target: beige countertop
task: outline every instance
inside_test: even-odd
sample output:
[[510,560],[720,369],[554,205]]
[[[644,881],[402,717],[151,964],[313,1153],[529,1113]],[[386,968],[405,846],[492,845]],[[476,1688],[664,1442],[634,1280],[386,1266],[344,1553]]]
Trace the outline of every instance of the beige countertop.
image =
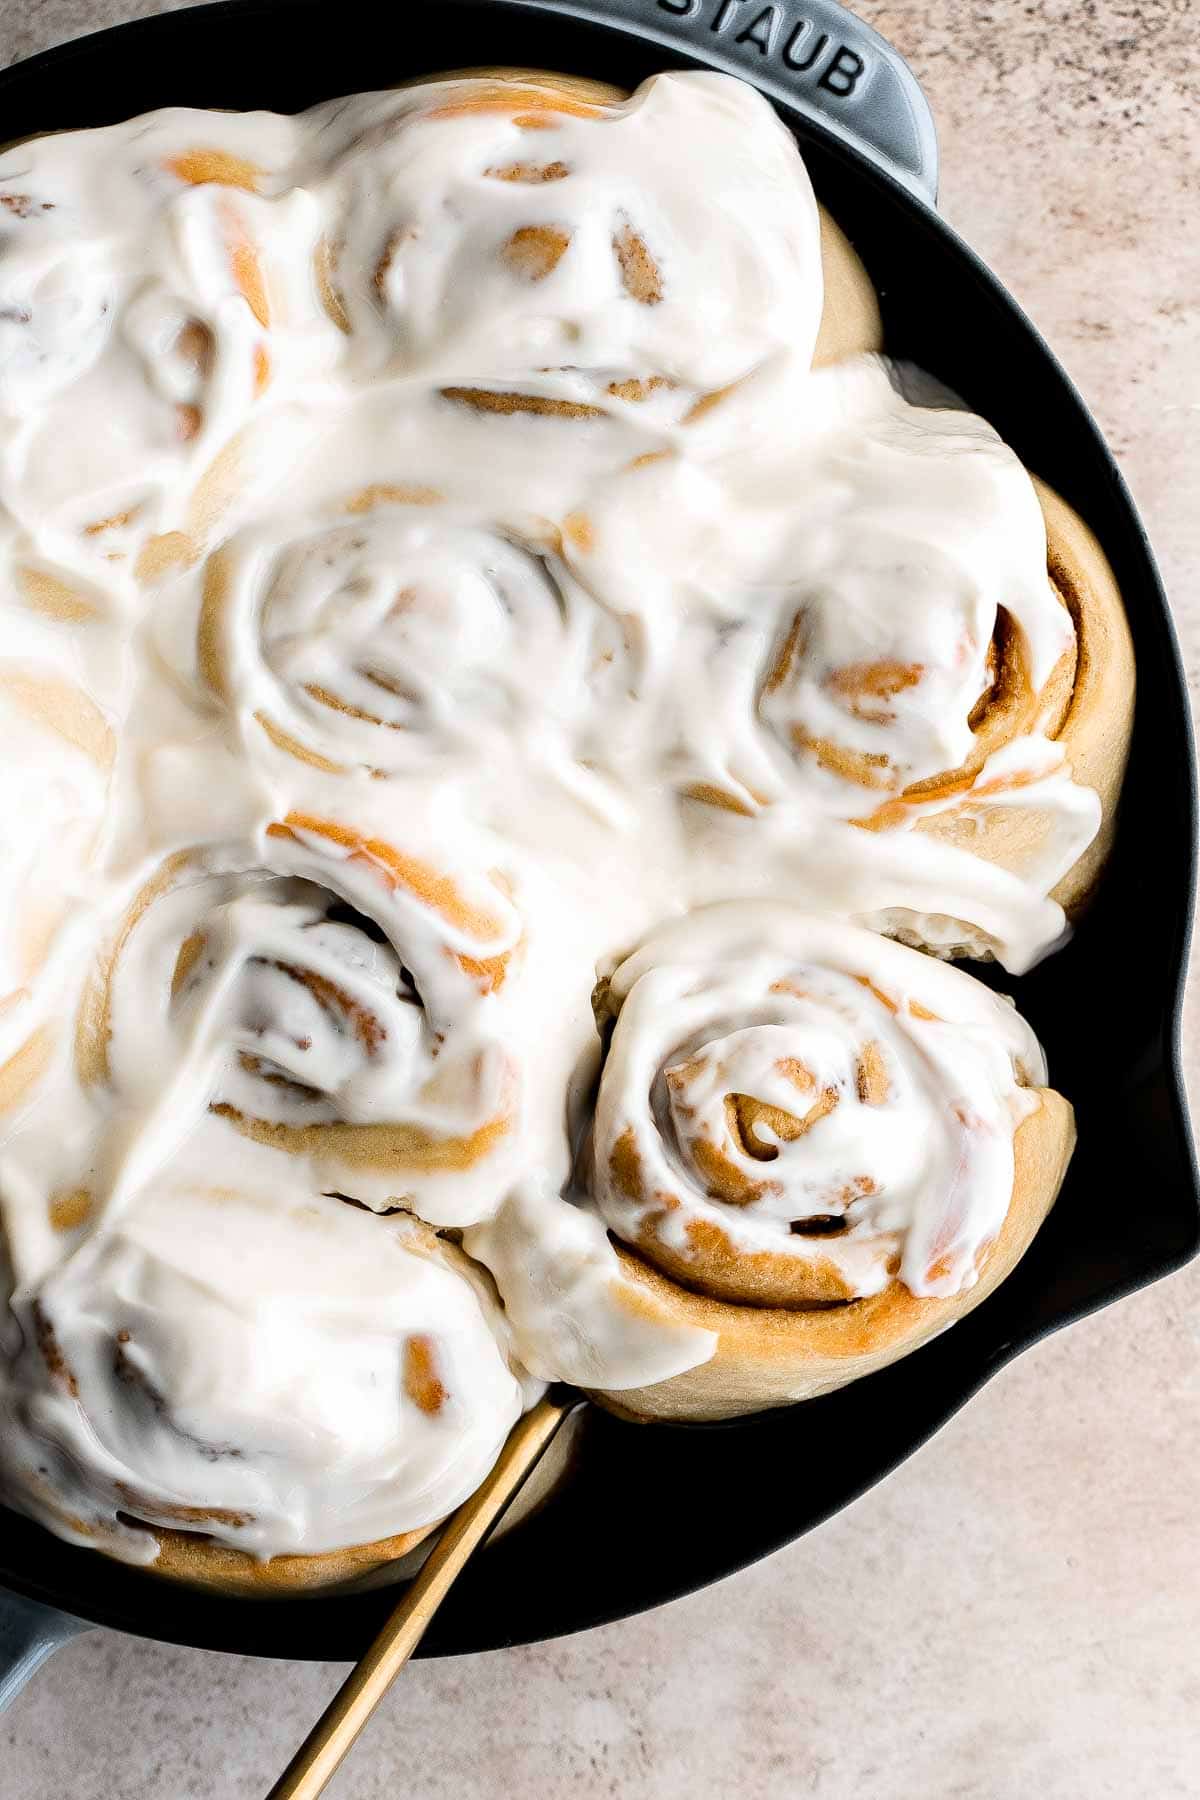
[[[341,1800],[481,1800],[505,1792],[540,1800],[787,1800],[809,1794],[828,1800],[1195,1800],[1200,1790],[1200,1269],[1192,1269],[1044,1344],[1012,1366],[895,1476],[803,1541],[736,1579],[638,1620],[544,1647],[410,1668],[330,1792]],[[1200,230],[1200,37],[1190,0],[862,0],[859,9],[907,54],[932,99],[942,141],[942,208],[1026,305],[1083,388],[1141,504],[1171,594],[1193,691],[1200,683]],[[15,1800],[204,1800],[262,1793],[341,1677],[339,1667],[263,1663],[153,1645],[97,1631],[56,1657],[0,1723],[0,1796]],[[148,0],[0,0],[0,63],[155,6]],[[1186,1042],[1193,1092],[1200,1092],[1200,1021],[1193,1005]]]

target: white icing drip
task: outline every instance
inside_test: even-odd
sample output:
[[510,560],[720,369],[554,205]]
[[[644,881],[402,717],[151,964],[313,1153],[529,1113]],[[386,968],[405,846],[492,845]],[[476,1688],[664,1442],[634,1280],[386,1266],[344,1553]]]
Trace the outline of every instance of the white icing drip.
[[631,1388],[663,1380],[708,1360],[715,1348],[715,1335],[655,1315],[652,1304],[634,1305],[598,1217],[558,1196],[546,1183],[532,1180],[516,1188],[496,1217],[471,1228],[465,1235],[465,1247],[493,1272],[527,1368],[545,1380],[564,1380],[586,1387]]

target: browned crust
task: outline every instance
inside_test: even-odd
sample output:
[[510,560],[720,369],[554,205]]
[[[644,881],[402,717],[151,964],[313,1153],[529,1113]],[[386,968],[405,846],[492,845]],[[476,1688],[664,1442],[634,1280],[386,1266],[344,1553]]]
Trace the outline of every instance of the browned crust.
[[[821,1255],[818,1249],[806,1260],[772,1249],[744,1252],[720,1222],[698,1214],[686,1219],[683,1246],[677,1247],[670,1222],[683,1216],[685,1203],[679,1195],[664,1191],[646,1192],[635,1134],[630,1127],[606,1150],[607,1166],[595,1179],[610,1184],[642,1209],[636,1244],[629,1245],[662,1275],[713,1300],[762,1309],[814,1307],[847,1301],[852,1294],[835,1258]],[[728,1176],[742,1173],[702,1138],[687,1146],[707,1189],[729,1205],[739,1206],[753,1200],[759,1190],[736,1192]]]
[[1014,1188],[1006,1220],[974,1287],[952,1299],[917,1299],[897,1281],[877,1296],[840,1306],[805,1311],[737,1305],[684,1289],[623,1245],[617,1245],[618,1257],[633,1286],[627,1302],[633,1310],[717,1334],[717,1349],[709,1363],[641,1390],[598,1391],[592,1396],[611,1409],[630,1417],[704,1420],[731,1417],[817,1396],[883,1367],[920,1346],[982,1302],[1016,1266],[1051,1207],[1061,1185],[1075,1141],[1073,1111],[1054,1090],[1039,1089],[1040,1108],[1021,1123],[1014,1137]]
[[159,1547],[157,1559],[149,1568],[156,1575],[195,1586],[252,1598],[277,1598],[308,1592],[339,1590],[361,1585],[389,1568],[427,1538],[436,1525],[431,1525],[369,1544],[310,1556],[294,1555],[280,1556],[264,1561],[194,1533],[160,1528],[155,1533]]
[[[545,93],[587,103],[589,109],[614,105],[628,98],[628,90],[599,80],[521,66],[498,65],[465,67],[431,74],[405,84],[405,88],[418,88],[450,81],[478,80],[537,90],[539,103]],[[506,108],[511,107],[511,98],[506,94],[502,96]]]
[[[157,1524],[137,1513],[138,1497],[128,1492],[126,1522],[154,1538],[159,1552],[147,1571],[166,1579],[250,1598],[280,1598],[307,1592],[330,1592],[381,1584],[390,1578],[393,1566],[428,1538],[442,1520],[379,1540],[311,1555],[289,1554],[264,1560],[204,1535],[202,1527],[205,1516],[237,1528],[244,1519],[220,1508],[206,1514],[199,1508],[156,1508],[149,1500],[141,1503],[145,1512],[188,1518],[195,1530]],[[479,1288],[482,1283],[495,1295],[486,1272],[454,1243],[414,1219],[408,1223],[406,1240],[413,1253],[440,1261]],[[421,1393],[417,1403],[428,1412],[440,1405],[445,1393],[426,1348],[418,1354]],[[39,1342],[53,1375],[74,1390],[74,1377],[57,1344],[50,1321],[39,1322]],[[88,1537],[103,1554],[112,1554],[99,1531],[78,1518],[61,1512],[65,1526]],[[43,1497],[52,1510],[59,1511],[52,1491],[46,1490]],[[405,1359],[411,1373],[411,1353]]]
[[227,1103],[215,1103],[210,1110],[226,1119],[247,1138],[299,1155],[332,1157],[347,1169],[395,1174],[398,1180],[406,1172],[450,1172],[471,1168],[492,1152],[512,1128],[511,1115],[502,1111],[469,1133],[442,1138],[419,1126],[400,1122],[389,1124],[331,1122],[305,1125],[274,1122],[246,1115]]
[[[502,934],[500,918],[463,896],[453,877],[377,838],[367,837],[352,827],[313,815],[292,811],[282,820],[268,826],[266,836],[284,840],[297,840],[300,833],[327,841],[349,855],[350,861],[370,868],[393,891],[402,890],[410,894],[453,929],[484,944]],[[454,956],[465,973],[475,976],[484,992],[498,992],[508,973],[511,951],[490,956],[474,956],[462,951]]]
[[[156,1560],[144,1566],[147,1573],[198,1588],[247,1598],[268,1600],[315,1592],[332,1593],[382,1585],[394,1577],[395,1565],[434,1533],[440,1521],[375,1542],[313,1555],[286,1555],[264,1560],[217,1542],[197,1530],[152,1526],[129,1512],[125,1522],[152,1538],[157,1546]],[[122,1562],[98,1526],[62,1508],[51,1484],[44,1479],[31,1482],[43,1507],[71,1534],[80,1536],[101,1554]]]
[[[1136,681],[1132,642],[1119,588],[1100,543],[1078,515],[1048,484],[1032,477],[1047,530],[1049,576],[1076,623],[1077,642],[1076,674],[1068,706],[1054,736],[1064,749],[1076,783],[1094,790],[1100,799],[1103,820],[1097,838],[1051,893],[1072,918],[1077,916],[1091,896],[1111,846],[1132,728]],[[1050,823],[1036,805],[981,808],[980,817],[967,826],[954,810],[920,820],[917,828],[1018,873],[1038,847]]]
[[1071,707],[1058,735],[1066,750],[1077,781],[1098,793],[1104,817],[1096,840],[1052,893],[1070,916],[1077,916],[1090,897],[1111,847],[1132,732],[1136,691],[1136,673],[1132,639],[1117,579],[1097,538],[1076,512],[1046,482],[1033,478],[1047,526],[1050,573],[1078,623],[1079,659]]

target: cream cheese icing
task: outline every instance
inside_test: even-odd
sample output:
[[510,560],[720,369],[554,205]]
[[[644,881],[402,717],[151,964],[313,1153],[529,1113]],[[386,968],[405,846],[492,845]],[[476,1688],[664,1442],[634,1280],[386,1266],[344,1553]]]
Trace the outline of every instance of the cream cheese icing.
[[995,1239],[1006,1214],[1013,1184],[1012,1131],[1039,1103],[1028,1087],[1045,1083],[1045,1063],[1034,1035],[1008,1002],[961,972],[853,926],[809,918],[769,902],[706,908],[655,935],[613,972],[604,1000],[617,1019],[595,1106],[592,1185],[605,1221],[627,1243],[650,1237],[686,1266],[693,1257],[706,1287],[738,1298],[739,1276],[703,1267],[703,1249],[712,1234],[744,1259],[765,1255],[784,1265],[778,1278],[806,1298],[812,1271],[834,1269],[841,1299],[881,1292],[895,1274],[916,1296],[953,1296],[975,1283],[979,1255]]
[[309,154],[299,162],[298,183],[327,195],[332,223],[323,237],[322,286],[330,313],[347,334],[356,371],[397,370],[448,383],[520,384],[525,392],[609,411],[651,405],[656,415],[679,419],[702,397],[737,381],[774,355],[811,362],[821,313],[819,226],[806,173],[789,136],[749,88],[718,75],[651,79],[630,102],[605,106],[577,92],[530,84],[522,108],[503,87],[441,83],[316,108],[307,117]]
[[12,1309],[23,1338],[0,1396],[6,1463],[25,1465],[14,1499],[72,1541],[99,1544],[132,1561],[152,1561],[156,1542],[138,1521],[196,1531],[250,1554],[313,1553],[393,1536],[440,1519],[469,1496],[488,1470],[524,1403],[524,1392],[495,1293],[424,1228],[403,1215],[380,1221],[317,1192],[299,1195],[284,1158],[253,1146],[240,1154],[237,1188],[215,1186],[203,1131],[165,1180],[144,1191],[107,1229],[90,1233],[30,1291],[20,1285]]
[[[534,1378],[639,1387],[704,1361],[713,1342],[634,1303],[598,1215],[566,1200],[599,1055],[590,994],[600,966],[630,983],[618,1057],[654,1057],[629,954],[665,921],[728,901],[761,942],[717,959],[720,1075],[776,1105],[776,1037],[798,1031],[843,1087],[845,987],[827,975],[829,1022],[770,1017],[739,1026],[738,996],[783,926],[754,907],[772,901],[1028,967],[1065,929],[1049,890],[1097,830],[1097,798],[1075,785],[1037,707],[952,801],[961,814],[1035,791],[1057,828],[1019,875],[909,828],[948,800],[932,793],[898,831],[857,828],[867,808],[963,759],[1001,605],[1035,696],[1072,649],[1070,622],[1046,582],[1044,532],[1028,476],[989,426],[939,395],[905,398],[901,374],[876,358],[812,373],[822,294],[817,210],[799,154],[764,100],[724,77],[673,74],[609,105],[532,79],[519,101],[459,80],[338,102],[293,119],[168,110],[125,125],[20,144],[0,155],[0,554],[6,629],[3,912],[0,1023],[0,1217],[11,1295],[0,1352],[1,1481],[12,1503],[138,1559],[153,1545],[119,1514],[166,1524],[208,1509],[207,1531],[258,1556],[360,1543],[442,1517],[485,1472]],[[989,1161],[965,1192],[946,1271],[930,1276],[939,1225],[922,1210],[952,1149],[929,1133],[920,1062],[953,1057],[918,1020],[895,1050],[896,1102],[867,1161],[909,1171],[862,1208],[863,1236],[888,1238],[915,1293],[965,1284],[1004,1207],[1005,1154],[1037,1047],[989,994],[965,1004],[964,1100],[988,1126]],[[444,1408],[404,1400],[405,1343],[430,1338],[445,1361]],[[500,1286],[434,1255],[395,1208],[456,1231]],[[834,678],[869,661],[920,675],[862,697]],[[887,779],[867,791],[807,742],[879,759]],[[720,1082],[696,1071],[674,1103],[714,1127]],[[907,954],[832,922],[802,928],[805,945],[847,931],[859,962]],[[690,959],[709,941],[703,911],[679,926]],[[804,656],[770,679],[803,614]],[[922,965],[960,999],[968,978]],[[770,1208],[743,1232],[780,1235]]]

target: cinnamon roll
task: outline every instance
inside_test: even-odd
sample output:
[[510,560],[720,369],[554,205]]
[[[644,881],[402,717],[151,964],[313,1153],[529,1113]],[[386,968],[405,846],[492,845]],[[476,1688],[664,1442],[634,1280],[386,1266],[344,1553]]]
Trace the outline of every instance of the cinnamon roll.
[[9,1323],[18,1341],[0,1391],[6,1455],[0,1493],[66,1538],[194,1584],[258,1596],[357,1584],[381,1574],[471,1493],[490,1468],[524,1403],[521,1373],[490,1281],[459,1250],[410,1217],[380,1218],[293,1182],[276,1152],[243,1155],[231,1186],[215,1182],[198,1145],[187,1173],[156,1183],[110,1224],[86,1235],[39,1278],[18,1284]]
[[1055,1198],[1074,1142],[1071,1108],[1051,1089],[1036,1038],[1010,1005],[963,973],[864,931],[766,903],[712,908],[665,929],[617,968],[598,991],[598,1018],[611,1031],[585,1164],[587,1190],[613,1236],[625,1274],[680,1325],[716,1333],[711,1358],[672,1379],[607,1396],[625,1410],[648,1416],[721,1417],[823,1393],[906,1354],[979,1303],[1015,1265]]
[[[715,627],[692,634],[697,680],[685,687],[680,770],[687,793],[749,815],[786,798],[870,834],[915,831],[989,860],[1075,913],[1089,894],[1111,838],[1132,723],[1134,676],[1129,633],[1115,579],[1096,540],[1062,499],[1030,476],[990,426],[942,396],[917,406],[898,387],[915,376],[870,359],[821,377],[830,418],[797,465],[805,487],[771,552],[736,593],[712,599]],[[961,938],[934,948],[972,948],[969,926]]]
[[[333,190],[331,234],[320,245],[315,278],[330,317],[344,334],[356,367],[400,370],[439,382],[448,403],[487,414],[589,419],[614,414],[658,426],[690,427],[757,370],[818,362],[879,345],[879,315],[872,287],[842,232],[819,213],[794,141],[751,88],[706,74],[653,76],[629,99],[610,87],[537,72],[498,70],[422,83],[345,108],[316,109],[317,169]],[[822,325],[822,261],[834,306]]]
[[86,1091],[107,1096],[136,1143],[131,1162],[114,1165],[112,1187],[124,1192],[145,1182],[207,1110],[243,1137],[288,1151],[318,1186],[379,1209],[406,1207],[434,1224],[462,1225],[495,1206],[508,1177],[519,1106],[519,1071],[495,1011],[520,945],[521,924],[508,893],[492,878],[440,867],[342,823],[293,812],[267,826],[256,853],[235,849],[171,857],[134,898],[83,996],[76,1036],[77,1075]]
[[600,757],[613,712],[634,679],[623,622],[578,585],[557,553],[562,534],[549,521],[531,518],[505,526],[424,486],[373,483],[328,506],[252,527],[213,553],[205,568],[197,634],[198,666],[207,688],[238,713],[251,753],[256,732],[301,761],[334,773],[364,768],[390,774],[440,769],[484,756]]
[[135,568],[152,575],[194,553],[253,469],[247,437],[279,361],[296,361],[299,317],[285,281],[290,249],[308,230],[307,207],[284,189],[297,129],[290,119],[167,110],[119,127],[56,134],[10,146],[0,154],[0,495],[12,515],[45,533],[50,524],[64,559]]

